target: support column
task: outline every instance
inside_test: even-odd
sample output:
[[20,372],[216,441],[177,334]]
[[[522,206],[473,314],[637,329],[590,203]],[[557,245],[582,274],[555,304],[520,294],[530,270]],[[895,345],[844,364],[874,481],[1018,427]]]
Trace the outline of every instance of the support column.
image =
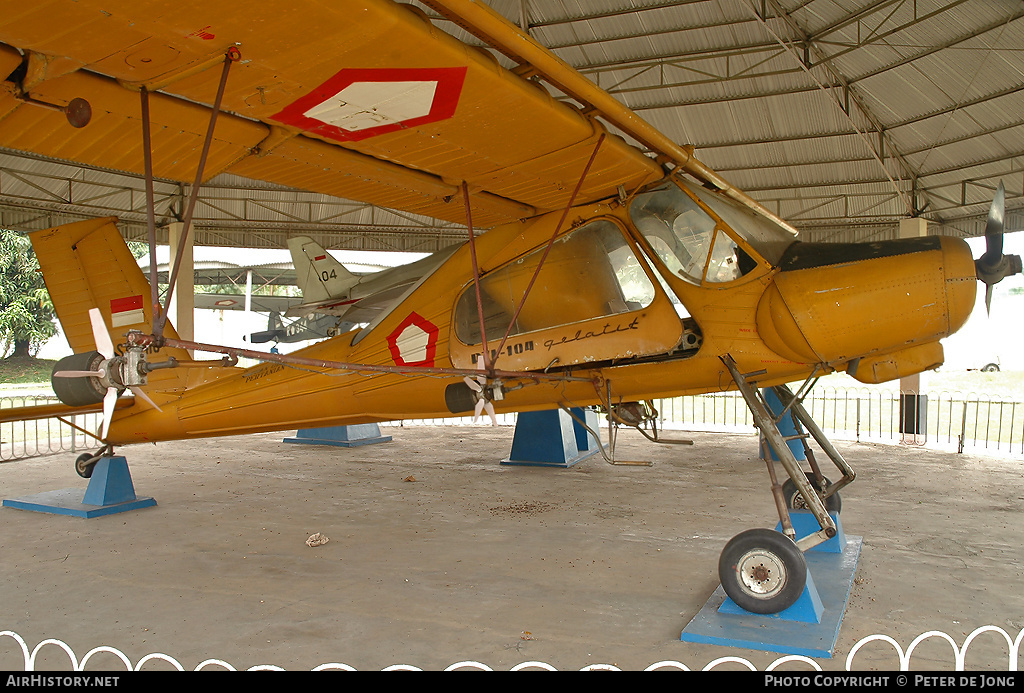
[[[900,378],[900,422],[901,442],[905,444],[918,445],[924,444],[926,437],[926,397],[921,393],[920,374],[914,374]],[[910,238],[927,236],[927,221],[922,218],[900,219],[899,238]]]
[[[184,340],[194,340],[194,272],[193,249],[191,242],[185,245],[171,304],[168,308],[170,318],[180,338]],[[173,267],[177,261],[176,255],[181,236],[184,231],[184,224],[180,222],[172,222],[168,227],[170,254],[169,267]]]

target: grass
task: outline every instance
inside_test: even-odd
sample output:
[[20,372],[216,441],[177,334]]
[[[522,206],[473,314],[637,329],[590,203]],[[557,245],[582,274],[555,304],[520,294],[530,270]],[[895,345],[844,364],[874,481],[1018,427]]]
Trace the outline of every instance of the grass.
[[[991,398],[1024,400],[1024,371],[1004,371],[992,373],[945,368],[934,371],[930,371],[920,374],[920,393],[953,393],[979,395]],[[869,385],[862,383],[843,373],[829,375],[819,380],[814,391],[830,389],[871,392],[878,391],[900,391],[900,382],[896,380],[876,385]]]
[[51,360],[39,359],[32,357],[10,357],[0,360],[0,385],[21,384],[49,384],[51,373],[56,361]]

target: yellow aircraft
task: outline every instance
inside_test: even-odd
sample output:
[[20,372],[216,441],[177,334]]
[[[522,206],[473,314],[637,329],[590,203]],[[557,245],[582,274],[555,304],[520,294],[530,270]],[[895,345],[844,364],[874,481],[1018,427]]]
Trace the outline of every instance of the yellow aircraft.
[[[100,450],[77,461],[82,474],[116,445],[456,414],[600,406],[614,423],[647,424],[652,399],[739,388],[785,471],[782,485],[770,460],[767,468],[784,531],[747,530],[728,542],[719,563],[724,589],[743,609],[763,613],[782,611],[800,596],[806,572],[803,552],[837,533],[829,510],[855,474],[799,404],[817,375],[844,370],[863,382],[881,382],[935,367],[944,360],[940,341],[967,321],[979,278],[989,287],[1021,264],[1001,252],[1002,198],[992,204],[988,253],[976,263],[963,240],[935,237],[857,245],[799,243],[795,230],[642,120],[482,3],[465,0],[427,0],[426,4],[513,61],[515,69],[439,30],[417,9],[384,0],[270,2],[255,0],[245,6],[154,0],[39,0],[0,12],[0,70],[9,76],[0,90],[0,147],[194,184],[224,172],[463,223],[468,242],[419,264],[416,274],[365,326],[285,356],[182,341],[111,219],[87,221],[34,233],[32,238],[54,305],[75,355],[57,364],[52,385],[64,404],[3,412],[10,419],[103,410]],[[842,477],[831,483],[810,456],[810,473],[801,470],[759,392],[770,387],[832,459]],[[787,512],[801,498],[822,529],[797,540]],[[223,361],[194,361],[189,350],[224,353]],[[242,354],[264,361],[251,369],[233,366]],[[550,97],[543,80],[576,104]],[[150,241],[155,245],[154,210],[150,201]],[[805,381],[795,396],[784,384]]]

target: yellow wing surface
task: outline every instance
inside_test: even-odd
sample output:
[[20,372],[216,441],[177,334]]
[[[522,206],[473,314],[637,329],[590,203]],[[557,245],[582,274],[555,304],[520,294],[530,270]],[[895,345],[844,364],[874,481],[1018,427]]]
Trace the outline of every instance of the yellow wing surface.
[[[472,194],[474,223],[485,227],[564,207],[604,128],[576,107],[552,98],[542,85],[501,66],[491,53],[462,43],[432,24],[418,9],[385,0],[253,0],[243,5],[195,0],[35,0],[29,3],[6,1],[0,16],[0,72],[9,76],[0,89],[0,146],[114,170],[144,173],[140,89],[150,90],[154,176],[189,183],[194,179],[225,55],[234,46],[242,56],[232,67],[203,177],[226,173],[457,222],[466,220],[459,184],[466,181]],[[605,139],[577,202],[599,199],[661,177],[660,165],[617,136]],[[72,128],[62,113],[27,102],[25,98],[61,106],[82,97],[92,105],[92,122],[80,129]]]

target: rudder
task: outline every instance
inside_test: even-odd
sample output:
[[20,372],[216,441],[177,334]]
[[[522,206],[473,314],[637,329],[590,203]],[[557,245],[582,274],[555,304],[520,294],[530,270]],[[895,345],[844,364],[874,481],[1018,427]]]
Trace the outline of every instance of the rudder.
[[309,237],[296,237],[288,239],[288,244],[297,275],[297,281],[304,303],[348,298],[352,287],[359,283],[360,277],[350,272],[321,246]]
[[[88,312],[93,307],[99,309],[115,344],[120,343],[130,329],[148,333],[152,331],[153,306],[149,305],[151,293],[150,286],[116,226],[116,219],[111,217],[73,223],[35,232],[29,235],[39,262],[50,297],[69,344],[76,354],[96,349]],[[190,357],[187,350],[163,347],[158,354],[187,361]],[[169,322],[164,329],[164,337],[175,338],[179,337]],[[152,362],[163,360],[157,356]]]

